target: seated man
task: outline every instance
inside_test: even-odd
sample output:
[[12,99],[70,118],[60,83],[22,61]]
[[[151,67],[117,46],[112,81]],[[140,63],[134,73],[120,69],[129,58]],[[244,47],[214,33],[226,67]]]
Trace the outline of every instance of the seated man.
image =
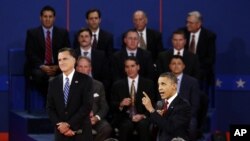
[[40,12],[40,16],[41,26],[27,30],[26,41],[26,46],[25,50],[26,60],[25,73],[28,80],[32,80],[32,85],[43,95],[45,100],[46,100],[47,91],[48,87],[48,80],[52,77],[54,77],[61,72],[58,66],[58,50],[64,47],[69,47],[70,43],[69,41],[69,37],[68,33],[66,29],[60,28],[54,25],[56,16],[56,12],[53,7],[49,6],[44,6]]
[[[90,114],[90,118],[92,126],[92,130],[93,129],[97,132],[95,136],[94,137],[94,141],[102,141],[108,138],[110,135],[112,131],[112,129],[109,123],[104,119],[107,114],[109,108],[106,100],[104,87],[102,83],[94,79],[92,79],[93,85],[93,95],[94,101],[92,110]],[[90,59],[86,57],[81,56],[78,58],[76,70],[79,72],[86,74],[90,76],[92,68],[91,65],[91,61]]]
[[135,57],[130,56],[124,61],[125,69],[127,76],[126,78],[119,80],[114,83],[112,87],[112,101],[114,113],[114,119],[115,123],[119,130],[119,141],[126,141],[131,140],[131,136],[135,128],[139,136],[139,141],[150,141],[151,139],[149,127],[150,123],[147,117],[149,113],[142,104],[141,98],[143,97],[143,93],[144,91],[150,94],[150,98],[154,101],[155,96],[153,83],[151,80],[143,78],[138,74],[140,67],[139,63]]

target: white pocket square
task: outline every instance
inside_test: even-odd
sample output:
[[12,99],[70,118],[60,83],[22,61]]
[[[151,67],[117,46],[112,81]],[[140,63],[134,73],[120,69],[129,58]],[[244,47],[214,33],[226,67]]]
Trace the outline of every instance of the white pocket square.
[[93,97],[99,97],[99,94],[98,93],[94,93]]

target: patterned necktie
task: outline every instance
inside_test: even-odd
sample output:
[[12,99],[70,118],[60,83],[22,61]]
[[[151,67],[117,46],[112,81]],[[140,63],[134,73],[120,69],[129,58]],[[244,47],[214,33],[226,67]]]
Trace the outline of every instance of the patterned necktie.
[[138,33],[140,34],[139,38],[140,44],[140,48],[144,49],[145,51],[147,48],[145,41],[143,37],[143,33],[142,32]]
[[135,53],[131,52],[130,55],[130,56],[135,57]]
[[93,34],[93,37],[92,48],[95,48],[93,49],[97,48],[97,43],[96,34]]
[[189,51],[193,53],[194,55],[195,53],[195,35],[193,33],[192,37],[191,42],[189,46]]
[[68,98],[70,85],[69,84],[69,79],[67,76],[65,80],[64,93],[64,99],[65,107],[67,104]]
[[52,64],[52,46],[51,41],[50,32],[48,29],[47,33],[46,38],[45,44],[46,42],[45,47],[46,47],[45,54],[45,63],[49,65]]
[[86,58],[88,54],[88,52],[83,52],[83,54]]
[[136,94],[135,89],[135,83],[134,85],[135,81],[136,80],[132,80],[132,82],[130,92],[131,102],[130,113],[130,117],[134,116],[136,114],[135,103],[135,92]]

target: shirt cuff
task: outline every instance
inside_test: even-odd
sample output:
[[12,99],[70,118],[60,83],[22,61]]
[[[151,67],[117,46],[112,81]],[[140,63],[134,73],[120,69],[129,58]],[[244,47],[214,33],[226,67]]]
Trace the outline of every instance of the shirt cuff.
[[95,115],[95,116],[100,122],[101,119],[99,115]]

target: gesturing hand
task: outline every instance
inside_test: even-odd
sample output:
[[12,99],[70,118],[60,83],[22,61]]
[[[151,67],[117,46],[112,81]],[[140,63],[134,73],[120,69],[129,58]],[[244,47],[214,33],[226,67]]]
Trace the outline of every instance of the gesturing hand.
[[154,111],[154,109],[152,105],[151,101],[147,94],[144,92],[143,93],[144,97],[142,98],[142,102],[146,109],[150,112]]

